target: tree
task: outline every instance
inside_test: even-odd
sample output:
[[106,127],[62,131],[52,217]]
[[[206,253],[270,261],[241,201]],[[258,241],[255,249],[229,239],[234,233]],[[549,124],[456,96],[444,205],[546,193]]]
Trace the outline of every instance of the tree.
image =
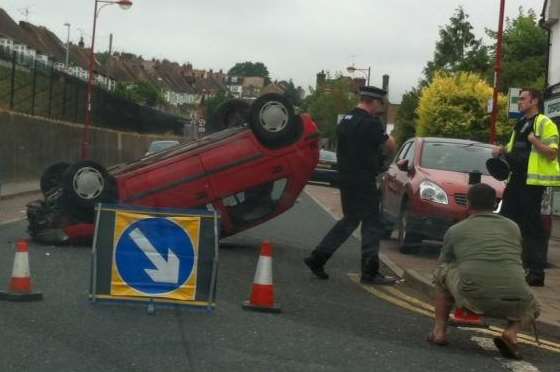
[[481,73],[487,72],[490,65],[489,49],[482,42],[482,40],[476,38],[472,31],[473,27],[468,20],[469,16],[464,11],[463,7],[459,7],[455,10],[455,14],[449,19],[450,23],[439,30],[440,39],[436,43],[433,61],[428,62],[424,70],[425,80],[422,85],[430,83],[434,75],[438,71],[454,72],[463,71],[467,71]]
[[115,94],[136,103],[153,107],[164,103],[164,99],[160,90],[149,82],[147,81],[138,81],[140,82],[130,83],[118,82],[115,90]]
[[[490,131],[490,115],[487,111],[487,103],[493,92],[492,87],[477,74],[468,72],[450,73],[439,72],[434,75],[433,82],[422,90],[417,111],[418,119],[417,132],[418,136],[429,136],[459,138],[488,142]],[[506,98],[500,95],[499,100],[499,118],[496,128],[497,138],[504,142],[512,127],[508,124],[506,109]]]
[[[541,89],[545,89],[546,58],[546,54],[548,47],[548,37],[546,31],[539,26],[535,12],[531,9],[526,13],[520,7],[518,17],[514,19],[507,19],[503,37],[503,62],[502,83],[501,85],[503,92],[507,92],[508,88],[513,87],[527,87]],[[490,30],[486,30],[487,34],[492,38],[497,39],[497,33]],[[495,54],[491,56],[495,61]]]
[[294,106],[300,106],[302,102],[301,93],[301,87],[296,87],[291,78],[288,82],[281,82],[280,84],[285,88],[285,92],[284,94],[290,101]]
[[269,72],[266,66],[261,62],[252,62],[248,61],[246,62],[237,63],[228,71],[228,75],[233,76],[239,76],[243,77],[250,76],[259,76],[265,78],[266,83],[270,83],[270,79]]
[[[225,90],[219,90],[215,96],[209,97],[206,101],[207,118],[213,118],[214,115],[218,107],[223,103],[230,99],[230,98]],[[215,131],[210,129],[209,127],[209,131],[211,132]]]
[[303,104],[304,109],[308,111],[318,125],[323,138],[327,138],[331,141],[335,141],[336,137],[336,128],[338,115],[348,112],[358,103],[358,97],[352,92],[352,83],[349,79],[339,78],[338,79],[326,81],[319,90],[313,91],[311,95],[307,97]]
[[409,138],[414,137],[416,132],[416,124],[418,117],[416,113],[416,110],[418,106],[419,96],[419,91],[417,88],[413,88],[404,94],[398,110],[395,128],[395,135],[397,143],[401,144]]

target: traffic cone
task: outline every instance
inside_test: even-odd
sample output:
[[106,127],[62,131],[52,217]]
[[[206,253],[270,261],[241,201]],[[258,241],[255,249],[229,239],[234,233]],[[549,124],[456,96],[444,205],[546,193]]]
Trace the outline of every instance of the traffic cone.
[[245,301],[243,304],[243,309],[265,312],[270,312],[277,313],[281,312],[280,307],[274,301],[274,291],[272,277],[272,247],[269,241],[264,241],[261,247],[261,250],[253,283],[251,296],[249,301]]
[[14,260],[12,275],[9,286],[9,292],[0,291],[0,300],[15,301],[33,301],[42,300],[42,293],[36,292],[32,292],[31,277],[29,266],[28,244],[27,240],[21,240],[16,243],[17,247]]
[[456,308],[451,320],[451,325],[459,327],[468,327],[485,328],[489,327],[487,323],[483,322],[481,316],[466,309],[462,308]]

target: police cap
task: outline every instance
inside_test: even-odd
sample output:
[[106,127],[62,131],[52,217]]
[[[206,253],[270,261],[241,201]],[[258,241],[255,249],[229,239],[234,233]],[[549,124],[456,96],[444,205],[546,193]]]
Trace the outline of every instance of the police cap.
[[359,95],[362,97],[367,97],[377,99],[382,99],[386,96],[387,92],[385,90],[372,86],[364,86],[359,89]]

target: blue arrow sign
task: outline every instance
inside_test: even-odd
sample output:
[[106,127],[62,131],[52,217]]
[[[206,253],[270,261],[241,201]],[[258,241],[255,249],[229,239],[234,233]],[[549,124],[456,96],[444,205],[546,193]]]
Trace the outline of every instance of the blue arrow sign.
[[147,294],[162,294],[171,292],[181,287],[190,277],[194,268],[196,254],[192,240],[184,229],[169,219],[163,218],[146,218],[132,224],[123,232],[116,246],[115,261],[118,270],[123,280],[134,289]]

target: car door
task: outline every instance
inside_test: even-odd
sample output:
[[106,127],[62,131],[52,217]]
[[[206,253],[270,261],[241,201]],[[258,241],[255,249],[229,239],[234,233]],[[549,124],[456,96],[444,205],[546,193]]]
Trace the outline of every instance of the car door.
[[383,207],[383,212],[392,219],[398,218],[401,198],[399,185],[398,184],[398,180],[401,172],[398,168],[397,163],[404,159],[412,145],[412,141],[406,141],[401,147],[387,171],[383,179],[383,199],[382,203]]

